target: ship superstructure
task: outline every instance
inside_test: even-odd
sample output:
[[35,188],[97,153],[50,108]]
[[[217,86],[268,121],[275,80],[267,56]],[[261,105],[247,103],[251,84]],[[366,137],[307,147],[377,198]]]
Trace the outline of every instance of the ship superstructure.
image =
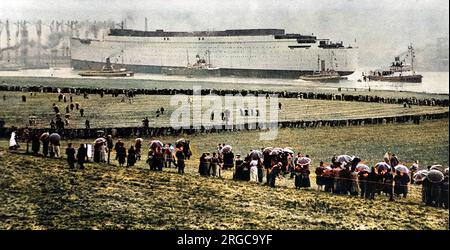
[[100,69],[105,63],[106,58],[110,58],[112,62],[135,72],[154,73],[160,73],[171,68],[184,68],[190,64],[189,60],[199,55],[208,55],[208,61],[213,63],[214,67],[220,69],[220,76],[272,77],[283,78],[297,78],[301,75],[310,74],[317,69],[317,58],[329,58],[332,54],[335,60],[323,62],[325,68],[333,69],[342,76],[351,74],[357,69],[357,48],[350,46],[346,46],[341,42],[332,42],[328,39],[320,39],[312,35],[288,34],[282,29],[247,29],[215,31],[181,32],[170,32],[161,30],[151,31],[142,31],[126,29],[111,29],[106,37],[100,40],[71,38],[71,64],[76,69]]

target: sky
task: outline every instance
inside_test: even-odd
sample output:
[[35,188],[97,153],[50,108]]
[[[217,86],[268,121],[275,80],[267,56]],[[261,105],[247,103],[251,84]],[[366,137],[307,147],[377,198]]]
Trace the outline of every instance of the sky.
[[149,30],[160,29],[176,31],[213,30],[248,28],[281,28],[291,33],[313,34],[321,38],[330,38],[336,41],[342,41],[346,44],[357,45],[360,49],[360,58],[368,63],[377,62],[383,57],[402,52],[410,42],[419,48],[436,42],[437,37],[448,37],[449,29],[449,0],[282,0],[208,0],[106,0],[0,0],[0,20],[9,19],[14,20],[21,19],[34,20],[38,19],[49,20],[55,19],[100,20],[119,20],[126,19],[129,28],[144,29],[144,17],[148,18]]

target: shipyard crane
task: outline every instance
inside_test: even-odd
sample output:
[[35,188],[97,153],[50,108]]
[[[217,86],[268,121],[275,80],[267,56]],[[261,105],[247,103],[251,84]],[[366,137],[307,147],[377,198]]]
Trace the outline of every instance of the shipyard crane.
[[17,47],[17,49],[15,51],[15,59],[16,63],[18,62],[19,52],[19,48],[18,50],[19,45],[20,41],[19,43],[20,26],[20,21],[18,21],[14,23],[16,25],[15,42],[15,47]]
[[2,60],[2,56],[3,54],[1,50],[1,39],[4,26],[3,22],[0,20],[0,60]]
[[42,28],[42,22],[43,21],[39,20],[35,23],[35,27],[37,36],[37,62],[38,66],[40,63],[41,51],[42,47],[41,49],[42,43],[41,45]]
[[[5,24],[6,36],[6,48],[9,48],[10,46],[10,33],[9,20],[6,20]],[[7,54],[7,62],[10,62],[10,54],[8,49]]]

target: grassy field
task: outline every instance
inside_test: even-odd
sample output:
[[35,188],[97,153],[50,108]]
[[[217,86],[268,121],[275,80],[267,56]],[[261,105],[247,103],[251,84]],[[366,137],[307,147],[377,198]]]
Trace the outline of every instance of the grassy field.
[[[293,180],[286,178],[278,181],[279,188],[273,189],[256,184],[231,181],[232,171],[223,172],[224,179],[200,178],[197,173],[198,157],[201,152],[214,151],[217,143],[230,143],[236,153],[244,153],[253,148],[268,146],[292,146],[296,152],[308,153],[313,159],[313,168],[318,165],[319,160],[329,161],[333,153],[340,154],[353,154],[362,158],[365,163],[372,164],[382,159],[384,152],[390,150],[396,153],[401,161],[407,165],[418,158],[422,166],[439,163],[447,167],[449,157],[448,120],[423,122],[421,125],[403,124],[391,124],[380,126],[302,129],[281,129],[275,141],[258,141],[258,131],[184,136],[191,140],[193,156],[187,163],[186,175],[180,176],[172,169],[165,169],[163,173],[150,172],[144,161],[146,157],[133,168],[121,168],[115,165],[97,164],[88,164],[86,170],[69,171],[63,159],[49,159],[7,152],[7,140],[0,141],[0,200],[0,228],[5,229],[216,229],[443,229],[448,230],[448,210],[426,207],[420,204],[420,187],[411,186],[409,198],[397,200],[393,203],[388,202],[386,197],[379,197],[374,201],[367,201],[360,198],[331,195],[316,191],[312,174],[312,190],[293,190]],[[176,137],[158,137],[165,142],[175,142]],[[132,145],[133,138],[125,138],[126,146]],[[70,142],[77,143],[90,141],[75,140]],[[69,141],[63,141],[63,150]]]
[[[103,88],[126,88],[161,89],[167,88],[174,89],[191,89],[195,86],[200,86],[204,89],[208,88],[213,89],[260,90],[285,91],[296,91],[326,93],[338,93],[338,87],[332,85],[320,83],[299,82],[285,79],[269,79],[235,78],[231,77],[227,78],[211,78],[187,79],[184,77],[177,77],[173,78],[161,75],[155,79],[134,79],[130,78],[112,79],[90,78],[67,78],[45,77],[24,77],[0,76],[0,82],[13,85],[26,86],[41,86],[62,87],[86,87],[90,88],[94,87]],[[369,90],[365,88],[352,89],[342,88],[342,93],[357,95],[368,95],[388,97],[392,98],[413,97],[421,99],[433,98],[442,99],[449,99],[449,94],[435,94],[401,91]],[[403,84],[399,82],[399,87]]]
[[[98,95],[90,95],[88,100],[81,96],[73,95],[73,103],[78,102],[85,112],[85,117],[80,117],[79,111],[75,110],[71,111],[71,116],[69,128],[84,128],[86,118],[90,121],[91,127],[97,128],[108,127],[136,127],[141,126],[143,117],[149,117],[151,126],[170,126],[170,115],[176,107],[169,104],[171,96],[143,95],[136,96],[131,103],[127,101],[121,103],[122,97],[113,97],[107,94],[102,98]],[[445,112],[449,109],[445,107],[414,106],[405,109],[402,105],[373,103],[339,101],[317,100],[304,100],[284,98],[278,100],[283,104],[278,116],[280,121],[291,120],[348,119],[361,118],[372,118],[388,116],[394,116]],[[0,99],[0,118],[4,119],[7,126],[14,126],[18,127],[27,125],[29,116],[36,116],[38,120],[37,127],[49,127],[50,120],[54,118],[52,107],[53,102],[58,105],[61,114],[65,114],[65,107],[71,103],[58,102],[58,93],[36,93],[36,96],[31,96],[26,92],[27,102],[22,102],[21,97],[24,93],[20,92],[0,92],[0,96],[5,96],[6,101]],[[156,118],[156,110],[163,106],[166,111],[164,115]],[[227,104],[226,109],[234,110],[236,115],[240,115],[239,110]],[[209,121],[209,113],[204,112],[210,107],[204,104],[203,111]],[[247,121],[256,120],[255,115]],[[271,116],[267,106],[267,117]],[[216,113],[217,120],[221,113]],[[247,103],[244,107],[248,108]]]
[[378,197],[373,201],[368,201],[358,197],[332,195],[313,190],[297,190],[286,187],[271,188],[257,184],[221,179],[204,178],[190,173],[180,176],[171,169],[159,173],[137,168],[124,168],[94,164],[89,164],[85,170],[69,171],[62,159],[47,159],[8,152],[0,149],[0,189],[0,223],[0,229],[324,229],[328,230],[343,229],[412,229],[416,230],[433,229],[448,230],[449,211],[417,204],[419,190],[413,189],[409,198],[388,202],[386,197]]
[[[293,190],[293,180],[287,178],[279,179],[276,190],[259,184],[231,181],[232,171],[224,171],[222,179],[202,178],[197,173],[199,155],[203,152],[214,152],[218,143],[232,144],[234,153],[246,154],[252,149],[259,149],[267,146],[292,147],[295,152],[311,155],[313,170],[321,160],[329,162],[333,154],[348,154],[357,156],[370,165],[382,160],[384,153],[390,151],[395,153],[403,164],[410,166],[414,160],[419,160],[422,167],[434,164],[449,166],[449,120],[445,119],[414,124],[392,124],[352,127],[326,127],[302,129],[279,129],[276,139],[268,141],[260,140],[260,131],[247,131],[144,138],[146,142],[156,139],[172,144],[181,137],[190,140],[193,157],[187,163],[186,174],[180,177],[172,167],[161,173],[150,172],[146,164],[145,147],[143,159],[133,168],[118,167],[114,159],[111,165],[89,163],[84,171],[77,170],[69,171],[65,159],[47,159],[24,154],[25,143],[18,152],[8,152],[8,140],[0,139],[0,229],[330,229],[448,229],[449,210],[427,207],[420,204],[420,186],[411,186],[409,198],[388,202],[386,197],[378,197],[374,202],[359,198],[326,194],[315,190],[314,173],[310,190]],[[174,108],[169,106],[169,96],[137,96],[131,104],[109,96],[102,98],[92,94],[88,100],[76,95],[74,101],[80,103],[93,127],[109,127],[140,126],[142,118],[148,116],[153,126],[168,125],[169,117]],[[279,120],[306,120],[372,117],[445,112],[448,108],[415,106],[405,109],[400,105],[331,101],[280,99],[283,105]],[[65,106],[57,101],[57,94],[38,94],[32,97],[27,92],[27,103],[22,103],[19,92],[0,92],[1,96],[6,95],[6,101],[0,100],[0,118],[5,119],[6,125],[25,126],[29,115],[39,116],[39,126],[48,126],[49,121],[54,115],[50,105],[57,102],[62,114]],[[93,86],[130,86],[165,87],[167,82],[127,80],[123,83],[119,80],[98,80],[91,79],[80,81],[80,85]],[[73,79],[34,78],[28,79],[21,78],[14,80],[26,84],[35,84],[65,86],[73,86]],[[435,95],[392,92],[377,92],[389,96],[416,96],[424,99]],[[76,111],[72,116],[70,126],[82,128],[85,120]],[[94,143],[90,140],[62,140],[62,153],[68,143]],[[156,119],[155,110],[163,105],[167,113]],[[127,148],[134,144],[135,138],[123,138]],[[275,85],[271,86],[254,85],[254,88],[275,89]],[[284,89],[276,84],[277,89]]]

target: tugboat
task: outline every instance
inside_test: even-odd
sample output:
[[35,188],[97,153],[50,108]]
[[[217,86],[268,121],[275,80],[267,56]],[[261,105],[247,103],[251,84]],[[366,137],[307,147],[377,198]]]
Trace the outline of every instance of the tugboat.
[[134,76],[134,72],[132,71],[128,71],[124,68],[117,70],[113,67],[110,61],[110,57],[106,58],[106,65],[102,67],[101,71],[85,71],[78,74],[81,76],[88,76],[93,77],[91,76],[108,77],[129,77]]
[[215,67],[214,68],[210,62],[210,53],[211,52],[207,51],[204,53],[208,55],[208,62],[203,58],[202,58],[197,53],[196,58],[196,62],[192,66],[189,62],[189,58],[187,54],[187,59],[188,63],[186,67],[180,68],[163,68],[161,73],[168,75],[184,75],[188,77],[206,77],[210,76],[221,77],[220,68]]
[[318,58],[318,71],[312,73],[314,74],[309,74],[300,76],[299,79],[306,81],[311,81],[328,82],[339,83],[342,78],[334,69],[333,62],[333,57],[334,53],[332,54],[331,69],[326,69],[325,71],[325,60],[321,60],[319,55]]
[[[415,54],[414,49],[411,44],[408,48],[408,52],[403,60],[400,60],[400,56],[395,57],[393,62],[389,69],[385,70],[380,70],[369,72],[368,76],[362,76],[367,79],[370,81],[400,82],[421,83],[423,76],[415,72],[414,68],[414,64]],[[405,63],[409,56],[411,60],[411,65],[406,65]]]

